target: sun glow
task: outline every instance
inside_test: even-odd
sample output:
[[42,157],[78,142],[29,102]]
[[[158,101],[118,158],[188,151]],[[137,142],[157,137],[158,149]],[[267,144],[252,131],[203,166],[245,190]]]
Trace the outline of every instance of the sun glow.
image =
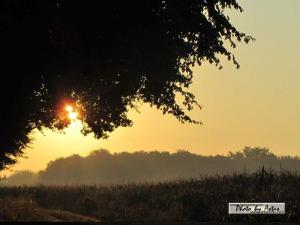
[[73,121],[73,120],[77,120],[78,116],[78,113],[74,112],[70,112],[68,116],[69,116],[69,119]]
[[78,120],[78,114],[71,105],[67,105],[65,108],[65,109],[68,113],[68,118],[73,122],[77,120]]
[[74,110],[72,106],[68,105],[67,105],[65,109],[67,112],[73,112],[73,110]]

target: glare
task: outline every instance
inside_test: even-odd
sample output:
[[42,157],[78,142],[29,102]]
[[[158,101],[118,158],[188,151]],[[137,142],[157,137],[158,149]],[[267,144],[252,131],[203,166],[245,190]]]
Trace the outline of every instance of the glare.
[[65,109],[68,113],[68,118],[73,122],[77,120],[78,118],[78,114],[71,105],[67,105],[65,108]]
[[69,105],[68,106],[67,105],[65,109],[67,110],[65,111],[72,112],[73,112],[73,107]]
[[74,112],[69,112],[69,115],[68,116],[70,120],[77,120],[78,116],[78,113]]

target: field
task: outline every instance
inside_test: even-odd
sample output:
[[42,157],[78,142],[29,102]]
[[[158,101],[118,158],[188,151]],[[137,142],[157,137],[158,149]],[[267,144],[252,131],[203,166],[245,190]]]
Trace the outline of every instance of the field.
[[[183,222],[291,222],[300,221],[300,175],[294,172],[284,171],[277,172],[261,170],[251,174],[244,173],[225,176],[202,177],[198,179],[174,181],[159,183],[147,183],[105,186],[30,186],[0,187],[0,220],[5,221],[100,221],[104,223],[119,222],[136,222],[141,223],[158,222],[162,223]],[[286,215],[258,215],[240,216],[228,215],[228,202],[286,202]]]

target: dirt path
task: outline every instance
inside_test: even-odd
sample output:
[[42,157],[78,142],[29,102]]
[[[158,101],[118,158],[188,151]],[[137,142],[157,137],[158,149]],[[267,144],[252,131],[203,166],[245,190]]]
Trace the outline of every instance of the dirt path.
[[58,210],[45,209],[41,208],[37,208],[36,210],[35,208],[36,213],[48,220],[46,221],[53,222],[101,222],[98,219],[91,217],[66,211]]

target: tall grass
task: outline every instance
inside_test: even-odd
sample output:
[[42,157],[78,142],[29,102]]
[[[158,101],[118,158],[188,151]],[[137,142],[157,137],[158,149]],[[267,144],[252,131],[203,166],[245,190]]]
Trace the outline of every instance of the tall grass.
[[[1,201],[10,201],[9,199],[16,199],[21,198],[29,199],[36,203],[39,207],[51,209],[60,209],[95,217],[103,221],[111,222],[116,221],[133,221],[144,222],[148,221],[173,222],[179,221],[216,222],[273,222],[300,221],[300,175],[296,172],[282,170],[278,172],[262,169],[254,173],[238,173],[231,175],[208,176],[197,179],[183,180],[159,183],[146,183],[106,186],[87,186],[83,185],[79,186],[36,186],[0,187],[0,197]],[[228,202],[286,202],[286,215],[228,215]]]

